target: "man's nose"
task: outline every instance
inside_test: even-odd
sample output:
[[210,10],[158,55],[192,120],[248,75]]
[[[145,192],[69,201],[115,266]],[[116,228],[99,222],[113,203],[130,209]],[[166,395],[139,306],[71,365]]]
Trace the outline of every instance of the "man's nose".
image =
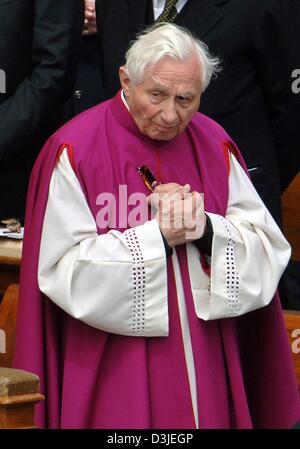
[[177,123],[178,121],[178,117],[175,100],[165,101],[163,109],[161,113],[161,117],[164,122],[169,125],[173,125]]

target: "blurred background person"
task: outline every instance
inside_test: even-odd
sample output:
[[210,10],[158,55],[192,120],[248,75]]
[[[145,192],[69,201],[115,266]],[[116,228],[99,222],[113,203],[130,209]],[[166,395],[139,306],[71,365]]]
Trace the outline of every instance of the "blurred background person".
[[84,27],[82,31],[82,38],[79,45],[79,62],[76,81],[72,95],[65,105],[65,115],[64,120],[66,121],[83,111],[97,104],[102,100],[104,96],[100,66],[100,59],[99,48],[97,40],[97,30],[96,15],[95,0],[82,0],[85,6],[84,19]]
[[83,26],[83,0],[43,0],[11,1],[0,2],[0,68],[6,73],[6,91],[0,94],[0,190],[1,194],[0,209],[0,219],[16,216],[23,222],[27,187],[32,166],[37,155],[43,144],[50,134],[59,127],[63,120],[63,103],[71,95],[76,75],[78,56],[78,47]]

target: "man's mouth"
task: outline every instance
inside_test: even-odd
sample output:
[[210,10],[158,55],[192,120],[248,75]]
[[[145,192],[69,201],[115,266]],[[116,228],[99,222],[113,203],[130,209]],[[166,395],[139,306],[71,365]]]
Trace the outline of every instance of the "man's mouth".
[[175,129],[175,126],[171,126],[167,127],[162,125],[156,124],[154,125],[161,131],[165,132],[169,132]]

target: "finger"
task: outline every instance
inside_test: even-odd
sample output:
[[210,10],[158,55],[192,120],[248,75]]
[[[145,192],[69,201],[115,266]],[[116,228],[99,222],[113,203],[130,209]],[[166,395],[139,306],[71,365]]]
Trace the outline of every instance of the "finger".
[[89,11],[94,12],[95,11],[95,7],[92,5],[86,5],[85,9]]
[[155,211],[159,208],[160,196],[160,195],[156,193],[152,193],[151,195],[147,196],[147,200],[148,206],[150,206],[153,211]]
[[154,191],[155,193],[160,195],[160,199],[163,200],[168,201],[172,201],[172,202],[184,199],[187,194],[188,194],[188,189],[189,191],[190,187],[188,184],[184,189],[184,186],[175,185],[173,186],[168,188],[164,190],[165,189],[161,189],[158,191]]
[[163,184],[159,184],[159,185],[155,187],[154,192],[160,193],[164,192],[163,193],[172,191],[179,187],[182,187],[177,183],[167,183]]
[[178,190],[182,196],[182,199],[184,199],[190,194],[190,190],[191,188],[189,184],[186,184],[179,189]]
[[89,28],[89,34],[96,34],[97,32],[97,27],[96,26],[92,26],[90,27]]
[[197,211],[204,211],[204,206],[203,195],[198,192],[193,192],[193,194],[194,206]]
[[170,191],[172,193],[176,193],[176,192],[184,194],[189,192],[190,190],[190,185],[188,184],[184,184],[186,185],[182,186],[178,184],[174,184],[174,188],[172,187]]
[[86,19],[90,19],[92,17],[91,14],[93,15],[91,12],[86,9],[84,12],[84,16]]

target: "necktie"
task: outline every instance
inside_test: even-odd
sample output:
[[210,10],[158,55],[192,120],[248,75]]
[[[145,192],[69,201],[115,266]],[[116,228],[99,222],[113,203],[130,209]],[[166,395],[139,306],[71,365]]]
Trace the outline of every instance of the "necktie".
[[176,8],[175,5],[176,4],[178,0],[166,0],[165,6],[163,11],[159,17],[157,18],[156,23],[163,22],[173,22],[175,19],[178,13]]

